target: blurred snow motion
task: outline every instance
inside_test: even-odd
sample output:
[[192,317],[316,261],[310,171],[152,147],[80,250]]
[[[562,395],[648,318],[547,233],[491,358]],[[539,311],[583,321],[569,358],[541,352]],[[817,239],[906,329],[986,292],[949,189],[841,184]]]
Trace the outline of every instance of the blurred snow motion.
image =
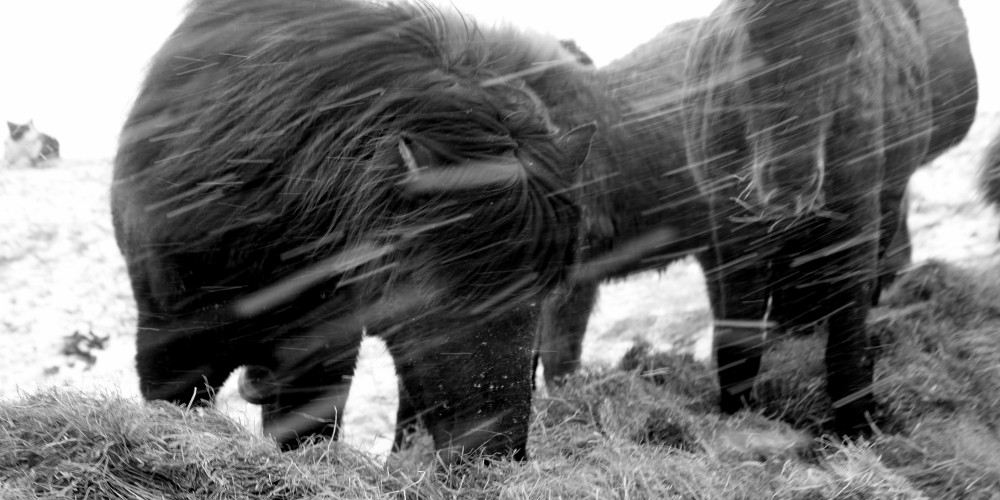
[[[132,0],[99,0],[93,3],[70,0],[7,1],[0,9],[0,41],[7,50],[5,56],[5,78],[0,80],[0,116],[15,121],[37,120],[62,141],[64,155],[73,158],[108,158],[113,154],[122,122],[135,94],[149,59],[177,23],[185,1],[136,2]],[[502,18],[517,26],[550,33],[561,38],[572,39],[601,66],[651,37],[671,22],[707,14],[717,2],[631,0],[615,3],[614,8],[586,8],[567,0],[494,2],[465,0],[453,0],[453,6],[485,23]],[[970,26],[974,50],[978,56],[982,98],[980,109],[996,108],[1000,100],[989,90],[999,88],[1000,72],[988,63],[987,51],[996,46],[994,31],[986,24],[995,21],[996,0],[962,0]],[[370,367],[359,366],[358,383],[351,399],[388,398],[395,387],[393,380],[380,380],[372,374],[392,368],[384,354],[381,361]],[[346,422],[346,437],[353,438],[355,423],[373,418],[360,415]],[[378,341],[368,340],[363,349],[363,357],[381,351]],[[135,382],[123,381],[123,391],[134,392]],[[255,408],[248,409],[251,420],[258,416]],[[348,403],[349,410],[359,406]],[[669,281],[669,276],[655,280]]]

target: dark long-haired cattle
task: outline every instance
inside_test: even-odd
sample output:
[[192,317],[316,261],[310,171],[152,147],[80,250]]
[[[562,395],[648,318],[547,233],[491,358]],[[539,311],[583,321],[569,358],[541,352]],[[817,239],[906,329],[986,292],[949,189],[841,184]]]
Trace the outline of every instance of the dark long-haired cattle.
[[540,298],[560,280],[574,257],[579,212],[572,198],[575,175],[589,148],[592,125],[560,134],[523,76],[543,68],[577,64],[558,42],[508,30],[484,31],[463,16],[422,5],[389,5],[359,1],[199,0],[156,56],[125,126],[115,164],[111,206],[117,239],[126,260],[139,312],[137,361],[142,393],[147,399],[202,403],[241,365],[249,366],[240,392],[263,406],[264,429],[286,449],[313,435],[336,436],[363,331],[386,340],[400,378],[405,415],[418,414],[444,453],[482,451],[525,459],[531,387],[530,353]]
[[[690,167],[710,205],[713,248],[702,254],[714,313],[716,351],[724,411],[733,412],[750,400],[752,383],[760,367],[761,347],[772,318],[780,323],[787,318],[769,316],[769,304],[792,300],[812,302],[828,323],[827,388],[835,406],[835,430],[847,434],[865,431],[872,402],[872,361],[865,320],[876,281],[876,264],[898,229],[908,176],[923,162],[964,135],[964,114],[958,124],[934,122],[932,40],[921,35],[936,10],[962,20],[956,2],[857,0],[817,1],[730,0],[723,3],[703,25],[688,62],[685,98],[685,137]],[[975,75],[969,56],[945,64]],[[947,98],[963,99],[971,82],[965,80]],[[953,33],[956,45],[967,47],[963,23]],[[959,137],[942,135],[940,130],[963,129]]]
[[[832,256],[819,258],[814,264],[796,261],[798,271],[764,276],[772,266],[828,249],[829,240],[838,240],[831,223],[816,228],[816,217],[804,217],[789,228],[750,221],[740,205],[725,205],[739,199],[731,185],[728,192],[716,190],[719,165],[735,169],[748,162],[747,150],[721,151],[719,158],[700,156],[703,161],[687,167],[683,129],[685,105],[706,105],[705,101],[684,100],[686,95],[710,99],[705,73],[686,76],[689,48],[695,43],[694,60],[723,56],[713,66],[721,72],[773,68],[781,63],[766,65],[752,53],[725,52],[725,45],[707,53],[705,44],[712,44],[711,25],[699,35],[699,20],[675,24],[627,56],[593,73],[585,88],[542,94],[556,122],[566,125],[597,119],[600,131],[583,173],[585,245],[574,285],[546,301],[540,326],[538,352],[549,383],[572,372],[579,364],[583,336],[601,280],[622,277],[639,270],[662,268],[683,256],[697,253],[713,286],[713,307],[719,320],[716,330],[724,337],[728,331],[746,332],[755,343],[748,349],[720,347],[724,409],[732,412],[745,401],[759,362],[758,326],[769,324],[782,330],[797,329],[819,322],[838,310],[837,300],[819,300],[811,286],[815,272],[821,272]],[[888,228],[880,240],[880,274],[886,282],[909,261],[909,244],[902,193],[911,168],[929,161],[962,139],[972,124],[977,101],[976,76],[962,12],[951,1],[919,0],[892,11],[898,25],[880,27],[893,43],[871,57],[896,57],[891,50],[922,53],[925,46],[931,54],[912,62],[912,69],[930,71],[915,81],[892,82],[891,90],[915,95],[898,104],[914,105],[915,147],[882,142],[890,156],[878,163],[905,171],[892,177],[864,178],[874,187],[885,186],[876,215]],[[721,285],[728,286],[728,295],[744,293],[746,285],[720,272],[717,252],[736,252],[743,244],[745,262],[730,256],[731,274],[745,267],[744,275],[760,280],[759,301],[748,318],[726,317]],[[739,112],[754,110],[752,103],[738,102],[724,108],[730,129],[709,131],[739,139],[746,124]],[[773,30],[757,33],[758,47],[775,47],[805,33],[772,25]],[[788,61],[816,56],[831,64],[828,69],[838,73],[849,68],[827,51],[792,46]],[[794,4],[782,3],[765,12],[774,19],[792,22],[802,14]],[[718,29],[745,30],[745,17],[710,18]],[[881,122],[888,140],[903,140],[905,132],[898,124]],[[880,99],[878,108],[859,108],[859,102],[844,102],[840,115],[887,108]],[[866,82],[880,88],[877,78],[889,78],[886,67],[866,75]],[[782,77],[791,80],[809,75],[809,67],[799,67]],[[715,134],[696,147],[726,147]],[[725,8],[736,14],[752,7],[730,3]],[[856,22],[843,24],[848,36],[860,29]],[[858,186],[845,185],[844,197],[854,196]],[[864,150],[838,154],[864,159]],[[740,377],[739,393],[733,393],[732,379]],[[919,28],[919,43],[914,41],[914,24]],[[869,40],[868,49],[882,49]],[[895,227],[895,241],[886,248]]]
[[602,280],[623,276],[643,270],[661,268],[708,245],[707,206],[685,164],[679,107],[686,53],[697,26],[697,20],[674,24],[650,41],[608,66],[569,78],[558,75],[539,75],[548,85],[532,84],[547,91],[539,93],[554,121],[564,126],[592,122],[599,124],[593,148],[581,174],[581,191],[584,202],[581,254],[582,264],[572,276],[572,282],[544,301],[538,337],[537,356],[544,368],[546,382],[551,384],[578,369],[584,333]]

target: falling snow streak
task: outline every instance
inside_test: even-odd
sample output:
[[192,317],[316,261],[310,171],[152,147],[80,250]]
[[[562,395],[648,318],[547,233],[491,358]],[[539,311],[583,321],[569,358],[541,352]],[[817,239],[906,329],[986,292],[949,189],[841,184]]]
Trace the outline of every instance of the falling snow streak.
[[325,259],[297,272],[279,282],[245,297],[234,303],[233,307],[238,316],[249,317],[257,315],[282,303],[294,300],[298,294],[335,276],[344,274],[386,256],[394,249],[391,245],[377,246],[369,244],[347,249],[338,254]]
[[414,195],[473,189],[479,189],[490,187],[505,188],[516,184],[524,178],[524,171],[521,163],[513,159],[506,160],[474,162],[470,164],[448,168],[428,169],[412,169],[400,183],[402,189],[406,192]]

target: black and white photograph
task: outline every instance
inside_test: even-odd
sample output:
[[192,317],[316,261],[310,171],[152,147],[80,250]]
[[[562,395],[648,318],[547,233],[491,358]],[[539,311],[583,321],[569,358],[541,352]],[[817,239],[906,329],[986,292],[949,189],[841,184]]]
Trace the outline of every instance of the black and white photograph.
[[0,8],[0,118],[7,122],[0,168],[0,499],[809,499],[1000,499],[1000,56],[1000,5],[994,0],[622,0],[609,4],[551,0],[93,0],[8,0]]

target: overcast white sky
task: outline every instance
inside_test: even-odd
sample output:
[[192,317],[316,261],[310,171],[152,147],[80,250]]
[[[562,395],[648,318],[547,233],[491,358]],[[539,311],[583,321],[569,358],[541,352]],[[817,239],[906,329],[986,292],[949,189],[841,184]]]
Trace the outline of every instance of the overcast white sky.
[[[147,61],[178,22],[186,0],[0,0],[0,119],[21,122],[33,117],[38,128],[59,138],[66,158],[104,158],[113,155],[118,131],[140,81]],[[485,22],[505,19],[520,26],[575,40],[600,64],[606,63],[654,35],[670,22],[706,15],[718,2],[714,0],[615,0],[611,2],[585,2],[569,0],[452,0],[459,9]],[[962,0],[972,28],[974,50],[977,54],[986,106],[998,101],[990,89],[1000,89],[994,62],[1000,34],[999,0]]]

